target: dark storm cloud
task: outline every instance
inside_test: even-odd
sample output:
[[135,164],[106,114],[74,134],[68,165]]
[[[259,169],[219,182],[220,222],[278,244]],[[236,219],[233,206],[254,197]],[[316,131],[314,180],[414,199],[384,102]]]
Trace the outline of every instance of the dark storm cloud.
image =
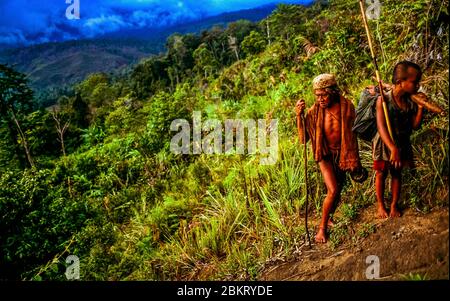
[[309,3],[309,0],[286,1],[266,0],[230,0],[226,1],[218,0],[189,0],[185,1],[171,0],[160,1],[150,0],[80,0],[80,20],[67,20],[66,15],[66,9],[71,4],[66,4],[66,0],[0,0],[0,44],[23,45],[81,38],[88,38],[123,29],[165,27],[228,11],[251,8],[271,3]]

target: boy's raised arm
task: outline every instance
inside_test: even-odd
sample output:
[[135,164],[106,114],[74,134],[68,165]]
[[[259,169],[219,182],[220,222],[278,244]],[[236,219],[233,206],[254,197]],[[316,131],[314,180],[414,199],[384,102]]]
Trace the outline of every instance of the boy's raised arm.
[[[417,103],[418,109],[415,115],[414,116],[412,122],[413,120],[412,128],[415,130],[419,129],[420,127],[423,116],[423,106]],[[422,95],[419,95],[415,97],[422,97]]]

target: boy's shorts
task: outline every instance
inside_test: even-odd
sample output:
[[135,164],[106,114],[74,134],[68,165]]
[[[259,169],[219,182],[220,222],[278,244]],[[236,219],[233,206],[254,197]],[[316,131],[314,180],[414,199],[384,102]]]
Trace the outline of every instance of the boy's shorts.
[[[390,161],[380,160],[374,160],[373,165],[373,169],[377,171],[378,171],[386,172],[393,168],[392,163],[391,165]],[[413,168],[413,165],[411,161],[409,160],[403,160],[401,165],[401,169],[402,169],[406,167],[411,168]]]

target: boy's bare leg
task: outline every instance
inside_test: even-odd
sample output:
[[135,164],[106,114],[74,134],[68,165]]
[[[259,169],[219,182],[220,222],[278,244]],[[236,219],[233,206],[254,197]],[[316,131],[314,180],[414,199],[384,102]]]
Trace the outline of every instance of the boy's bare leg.
[[384,202],[385,178],[386,180],[387,173],[379,170],[376,170],[376,176],[375,183],[376,189],[377,209],[377,217],[380,218],[388,218],[388,214],[385,207]]
[[396,170],[395,172],[391,172],[391,183],[392,199],[390,211],[390,217],[400,217],[401,213],[398,208],[398,202],[400,198],[401,182],[401,170]]
[[333,167],[331,162],[326,160],[322,160],[319,164],[325,184],[327,188],[327,195],[324,200],[323,207],[322,217],[318,232],[315,238],[316,242],[320,243],[324,243],[327,241],[326,232],[329,220],[330,213],[332,210],[335,199],[336,200],[340,193],[338,184],[334,172]]

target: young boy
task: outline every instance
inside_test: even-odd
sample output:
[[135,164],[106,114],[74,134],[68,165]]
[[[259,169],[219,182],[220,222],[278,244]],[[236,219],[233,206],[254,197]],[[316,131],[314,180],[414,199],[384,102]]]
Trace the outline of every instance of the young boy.
[[401,214],[397,205],[400,197],[401,183],[401,172],[404,167],[413,167],[413,156],[410,138],[413,129],[419,129],[423,114],[423,108],[415,103],[411,101],[410,97],[418,91],[422,73],[420,68],[417,64],[407,61],[403,61],[396,64],[394,68],[392,82],[394,87],[385,93],[385,100],[392,131],[393,139],[391,138],[387,128],[385,116],[383,110],[381,97],[378,97],[376,105],[376,118],[378,131],[372,141],[373,161],[374,159],[373,167],[376,173],[376,182],[377,215],[380,219],[389,217],[384,204],[384,198],[385,182],[388,172],[391,174],[391,191],[392,197],[389,214],[390,217],[399,217]]
[[[330,214],[333,214],[339,202],[341,191],[345,181],[347,171],[357,171],[361,167],[360,162],[357,139],[356,135],[352,132],[352,128],[355,117],[355,109],[352,103],[343,97],[340,93],[334,76],[330,74],[323,74],[316,77],[313,81],[313,86],[316,102],[306,113],[306,137],[303,137],[303,125],[299,123],[299,134],[301,143],[311,138],[311,142],[315,161],[318,162],[327,190],[327,195],[324,201],[322,217],[318,232],[315,238],[316,242],[325,243],[327,239],[326,235],[327,227],[331,225]],[[305,100],[299,100],[296,105],[296,115],[302,115],[305,108]]]

